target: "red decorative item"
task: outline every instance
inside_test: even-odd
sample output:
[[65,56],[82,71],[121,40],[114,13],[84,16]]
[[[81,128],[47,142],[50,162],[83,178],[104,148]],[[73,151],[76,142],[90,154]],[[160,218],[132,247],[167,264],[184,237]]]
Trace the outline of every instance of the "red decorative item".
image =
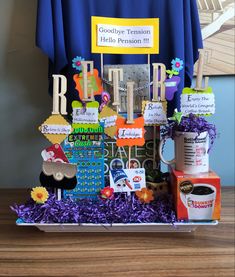
[[109,187],[107,187],[103,188],[100,192],[101,198],[104,199],[112,199],[114,195],[114,189]]

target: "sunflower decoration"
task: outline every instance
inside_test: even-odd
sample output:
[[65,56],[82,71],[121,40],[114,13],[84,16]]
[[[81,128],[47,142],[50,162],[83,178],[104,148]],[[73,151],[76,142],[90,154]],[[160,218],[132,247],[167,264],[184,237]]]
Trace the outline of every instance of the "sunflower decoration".
[[46,188],[42,187],[36,187],[32,189],[31,194],[31,198],[38,204],[44,204],[47,200],[49,196],[49,194]]
[[83,70],[82,69],[82,64],[81,62],[85,60],[85,59],[80,56],[75,56],[77,57],[73,58],[72,63],[72,67],[79,71]]
[[154,200],[153,191],[151,189],[143,188],[139,191],[136,191],[135,193],[139,200],[143,203],[149,203]]

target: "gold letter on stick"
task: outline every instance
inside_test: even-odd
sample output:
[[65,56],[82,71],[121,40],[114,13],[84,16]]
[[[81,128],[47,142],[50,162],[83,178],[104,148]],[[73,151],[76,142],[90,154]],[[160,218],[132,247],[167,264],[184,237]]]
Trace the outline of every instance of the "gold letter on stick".
[[83,86],[83,97],[82,101],[84,101],[85,102],[94,100],[93,89],[94,88],[90,87],[90,97],[88,97],[88,86],[89,82],[87,74],[88,72],[88,65],[90,65],[90,71],[91,75],[93,74],[94,66],[94,62],[92,61],[81,61],[82,66],[82,70]]
[[[67,115],[67,100],[65,96],[65,94],[67,90],[67,80],[65,76],[61,75],[52,75],[53,79],[53,109],[52,114],[60,114]],[[60,99],[60,110],[59,107],[59,97]]]
[[[158,92],[159,86],[160,88],[160,100],[163,101],[165,100],[165,82],[164,84],[166,77],[166,68],[164,64],[160,63],[153,63],[153,97],[152,101],[159,101]],[[160,70],[160,80],[159,77],[159,68]]]
[[113,90],[114,100],[112,105],[117,106],[121,105],[120,104],[119,99],[119,81],[123,81],[123,69],[121,68],[110,68],[108,74],[108,76],[110,83],[112,80],[113,84]]

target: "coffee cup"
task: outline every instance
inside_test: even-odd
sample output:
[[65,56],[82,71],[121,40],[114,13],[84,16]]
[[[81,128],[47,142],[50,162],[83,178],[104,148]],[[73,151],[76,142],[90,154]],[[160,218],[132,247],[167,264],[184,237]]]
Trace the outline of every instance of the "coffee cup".
[[169,161],[165,160],[162,153],[163,146],[169,137],[167,137],[161,140],[159,146],[159,156],[163,163],[170,165],[175,164],[176,170],[181,171],[187,174],[195,174],[204,173],[209,171],[209,157],[208,153],[209,145],[209,139],[208,132],[203,132],[199,134],[192,132],[176,132],[174,139],[175,157],[173,160]]
[[186,194],[181,191],[180,196],[181,200],[186,208],[188,213],[188,219],[191,220],[212,220],[216,196],[216,188],[213,186],[209,184],[199,183],[193,185],[193,189],[190,193]]

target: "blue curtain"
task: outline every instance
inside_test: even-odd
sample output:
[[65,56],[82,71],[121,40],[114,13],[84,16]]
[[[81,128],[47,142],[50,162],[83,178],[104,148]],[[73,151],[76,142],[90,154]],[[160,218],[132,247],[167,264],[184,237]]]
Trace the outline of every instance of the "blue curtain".
[[[72,76],[75,72],[71,65],[72,59],[78,55],[83,57],[88,60],[94,60],[96,68],[99,68],[100,62],[100,56],[97,54],[91,54],[91,16],[101,16],[125,18],[160,18],[160,54],[156,55],[151,55],[151,62],[161,62],[166,64],[167,68],[171,69],[171,61],[175,56],[184,60],[185,68],[180,72],[181,82],[173,100],[169,102],[170,115],[175,107],[179,108],[179,96],[183,87],[190,86],[193,74],[193,66],[198,57],[198,49],[202,47],[202,40],[197,8],[196,0],[38,0],[37,26],[36,35],[36,44],[49,57],[49,78],[54,73],[60,73],[67,76],[69,89],[68,98],[72,99],[77,98],[77,93],[74,87]],[[104,64],[135,64],[146,63],[147,60],[146,55],[104,55]]]

